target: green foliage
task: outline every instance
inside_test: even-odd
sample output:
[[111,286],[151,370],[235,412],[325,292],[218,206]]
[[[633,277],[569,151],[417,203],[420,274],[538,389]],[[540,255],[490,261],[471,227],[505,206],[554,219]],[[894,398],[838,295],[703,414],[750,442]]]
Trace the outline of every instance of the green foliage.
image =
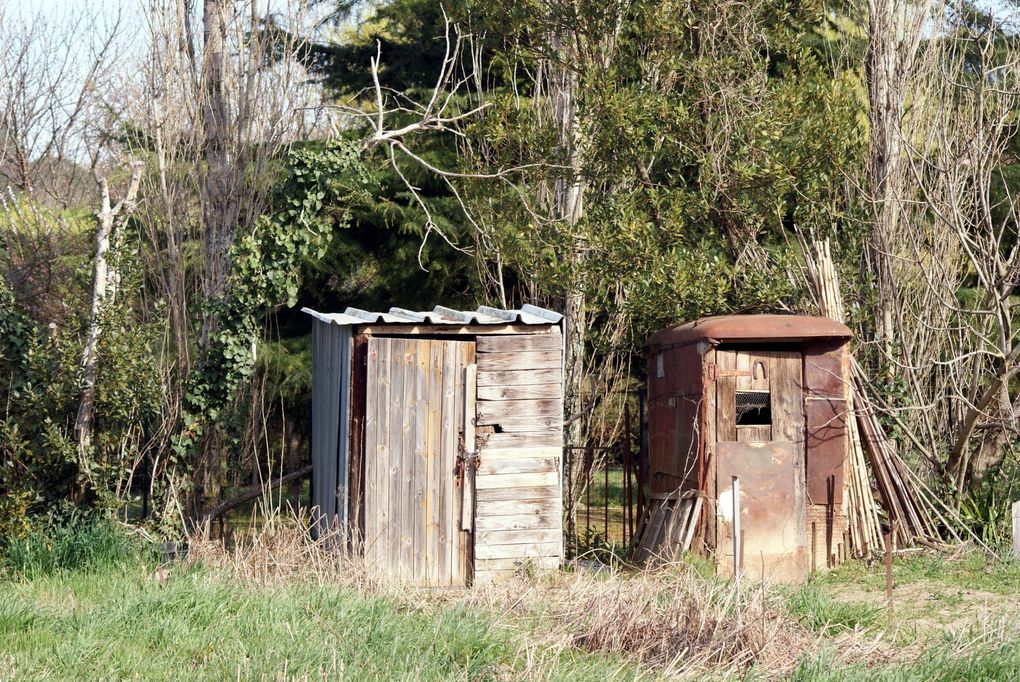
[[208,304],[217,324],[199,365],[189,376],[184,429],[174,446],[179,456],[189,451],[208,423],[220,420],[239,388],[250,380],[255,368],[255,348],[265,313],[275,305],[294,305],[298,296],[300,264],[306,259],[321,257],[334,233],[345,228],[350,220],[350,201],[367,183],[357,147],[349,141],[335,138],[322,145],[310,145],[292,150],[287,159],[287,175],[276,193],[272,214],[259,217],[253,233],[239,237],[230,251],[231,267],[225,296]]
[[132,539],[105,514],[83,514],[72,508],[64,515],[51,513],[34,519],[31,533],[19,538],[10,538],[0,546],[0,574],[10,579],[31,580],[65,571],[96,572],[135,562],[144,554],[137,538]]
[[1013,494],[1017,465],[1013,463],[1006,463],[1005,467],[1015,471],[998,476],[989,476],[982,483],[980,489],[965,493],[960,505],[960,518],[978,538],[991,547],[1005,551],[1012,544],[1012,528],[1011,505],[1016,496]]
[[102,358],[96,380],[92,448],[87,452],[79,452],[72,433],[81,397],[80,383],[82,343],[89,320],[83,311],[72,312],[46,326],[24,313],[6,286],[0,287],[0,401],[4,409],[0,424],[0,537],[23,538],[31,529],[32,517],[65,502],[82,509],[111,508],[120,502],[114,491],[123,487],[133,466],[141,459],[162,412],[162,379],[155,350],[162,331],[158,318],[144,318],[135,307],[132,293],[140,287],[140,270],[130,251],[134,236],[129,233],[112,248],[108,256],[120,274],[121,292],[127,292],[100,310],[99,354]]

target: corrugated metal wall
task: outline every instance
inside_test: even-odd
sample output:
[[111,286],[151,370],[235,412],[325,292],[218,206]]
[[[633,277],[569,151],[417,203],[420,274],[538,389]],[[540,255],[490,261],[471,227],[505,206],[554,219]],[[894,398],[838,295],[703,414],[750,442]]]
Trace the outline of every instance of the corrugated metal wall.
[[351,328],[314,320],[312,335],[312,429],[311,452],[313,467],[311,500],[317,526],[320,532],[336,525],[345,526],[347,521],[347,482],[349,450],[351,346]]

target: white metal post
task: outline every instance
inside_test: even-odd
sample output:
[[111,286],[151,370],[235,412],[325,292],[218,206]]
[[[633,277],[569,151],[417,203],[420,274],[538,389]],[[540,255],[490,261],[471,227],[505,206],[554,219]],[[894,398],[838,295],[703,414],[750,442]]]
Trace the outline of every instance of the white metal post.
[[742,568],[740,559],[741,551],[741,536],[740,499],[739,476],[732,476],[733,531],[733,567],[735,580],[739,582]]
[[1012,554],[1015,559],[1020,559],[1020,500],[1013,503],[1012,508],[1013,545]]

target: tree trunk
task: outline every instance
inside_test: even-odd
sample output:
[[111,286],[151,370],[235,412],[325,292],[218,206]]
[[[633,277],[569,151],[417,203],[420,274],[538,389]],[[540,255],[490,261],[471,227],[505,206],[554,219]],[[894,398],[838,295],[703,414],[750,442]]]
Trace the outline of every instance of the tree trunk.
[[94,264],[93,285],[90,308],[90,322],[82,359],[82,396],[76,418],[74,431],[80,452],[86,452],[91,445],[94,419],[94,405],[99,364],[98,345],[102,331],[100,317],[104,305],[115,298],[120,276],[116,268],[111,268],[107,258],[112,244],[116,242],[119,230],[133,211],[141,177],[142,164],[133,161],[131,179],[124,199],[112,206],[107,178],[97,179],[100,196],[100,209],[96,212],[97,224],[96,253]]
[[893,358],[893,312],[895,305],[894,281],[891,263],[892,246],[890,237],[896,233],[899,217],[900,171],[902,136],[902,121],[905,92],[898,59],[900,31],[895,0],[874,0],[869,4],[868,41],[865,64],[867,81],[870,128],[869,155],[869,188],[873,224],[866,252],[866,269],[876,290],[877,299],[874,314],[874,335],[887,363]]
[[[230,127],[230,110],[226,88],[226,29],[230,0],[204,0],[203,15],[204,48],[201,86],[202,91],[205,175],[203,183],[203,240],[204,251],[203,292],[206,301],[213,301],[222,295],[229,268],[229,249],[232,244],[239,214],[238,193],[240,188],[234,186],[237,174],[231,152]],[[215,331],[215,319],[206,315],[201,332],[201,344],[204,349]]]

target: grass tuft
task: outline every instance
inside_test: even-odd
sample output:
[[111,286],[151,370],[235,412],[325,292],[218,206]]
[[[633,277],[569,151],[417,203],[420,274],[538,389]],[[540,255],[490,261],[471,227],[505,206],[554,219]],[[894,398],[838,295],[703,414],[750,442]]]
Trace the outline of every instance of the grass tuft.
[[102,515],[82,516],[78,515],[62,520],[49,519],[25,537],[9,539],[4,544],[0,553],[0,574],[9,578],[32,579],[53,574],[60,571],[95,571],[126,563],[140,560],[143,553],[142,548],[137,540],[130,537],[112,520]]
[[808,583],[788,595],[785,606],[788,612],[808,629],[828,635],[833,635],[845,632],[853,632],[874,627],[879,621],[881,609],[867,604],[839,601],[827,594],[814,584]]

